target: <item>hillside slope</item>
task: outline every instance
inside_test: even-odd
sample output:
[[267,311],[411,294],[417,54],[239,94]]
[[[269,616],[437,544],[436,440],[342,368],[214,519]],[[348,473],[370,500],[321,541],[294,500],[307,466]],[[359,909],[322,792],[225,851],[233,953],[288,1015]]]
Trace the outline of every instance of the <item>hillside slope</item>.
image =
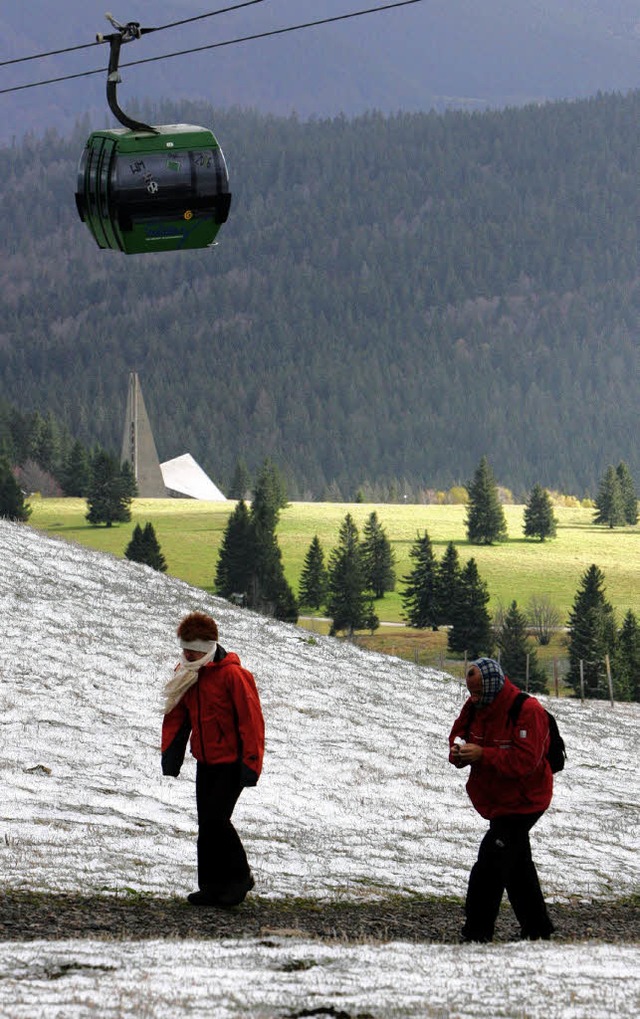
[[287,474],[292,498],[353,498],[361,483],[394,484],[400,494],[466,481],[486,453],[499,480],[523,499],[534,482],[582,495],[595,489],[608,464],[624,459],[639,477],[637,378],[640,329],[639,236],[639,93],[480,115],[377,115],[307,123],[188,105],[147,111],[162,123],[183,120],[214,125],[228,157],[234,199],[215,251],[133,257],[98,250],[75,214],[75,165],[87,132],[0,150],[0,395],[25,410],[53,411],[81,440],[120,449],[128,371],[138,369],[162,460],[190,451],[225,490],[241,455],[253,471],[270,454]]
[[[174,628],[184,612],[197,608],[212,611],[220,623],[221,639],[255,674],[263,699],[267,728],[266,767],[258,788],[244,793],[236,813],[262,896],[367,897],[383,892],[461,894],[483,825],[466,800],[463,777],[447,763],[447,733],[464,695],[458,682],[448,676],[299,630],[233,607],[146,568],[45,537],[25,527],[0,521],[0,603],[5,635],[0,652],[2,728],[0,760],[4,793],[0,813],[4,883],[7,887],[92,892],[125,888],[163,894],[189,892],[195,878],[193,763],[187,763],[178,781],[160,776],[158,747],[160,719],[159,691],[176,658]],[[534,836],[543,885],[551,897],[623,895],[638,887],[638,858],[629,835],[638,806],[636,733],[640,708],[636,705],[586,705],[564,701],[553,704],[569,748],[568,768],[557,780],[553,806]]]

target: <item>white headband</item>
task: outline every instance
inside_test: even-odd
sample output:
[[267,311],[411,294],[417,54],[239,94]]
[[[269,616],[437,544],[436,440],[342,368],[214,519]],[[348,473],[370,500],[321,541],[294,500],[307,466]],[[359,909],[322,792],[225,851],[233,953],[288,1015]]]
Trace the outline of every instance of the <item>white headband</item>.
[[192,641],[186,641],[181,639],[180,644],[183,649],[203,652],[208,654],[215,650],[216,646],[216,642],[214,641],[196,640]]

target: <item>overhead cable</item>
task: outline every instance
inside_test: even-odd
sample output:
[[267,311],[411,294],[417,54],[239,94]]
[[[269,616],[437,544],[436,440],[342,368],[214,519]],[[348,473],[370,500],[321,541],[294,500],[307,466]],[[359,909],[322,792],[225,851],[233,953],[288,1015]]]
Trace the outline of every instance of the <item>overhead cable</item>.
[[[400,8],[423,2],[423,0],[397,0],[395,2],[375,7],[298,24],[279,29],[275,29],[227,40],[121,64],[120,67],[131,67],[176,57],[258,40],[364,16],[396,8]],[[0,89],[0,95],[41,86],[105,73],[105,67],[92,70],[48,79],[23,85]]]

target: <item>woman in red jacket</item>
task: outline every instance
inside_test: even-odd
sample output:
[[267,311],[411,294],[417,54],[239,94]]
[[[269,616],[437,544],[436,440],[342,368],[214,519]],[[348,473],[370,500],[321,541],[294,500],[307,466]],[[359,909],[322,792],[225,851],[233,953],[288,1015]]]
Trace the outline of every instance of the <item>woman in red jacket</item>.
[[191,751],[196,760],[196,797],[198,820],[197,860],[199,891],[189,894],[188,901],[194,905],[211,905],[225,908],[239,904],[255,884],[242,843],[231,821],[232,813],[243,787],[256,785],[262,768],[264,748],[264,723],[256,684],[250,672],[242,667],[236,654],[226,652],[218,643],[218,627],[213,617],[194,611],[183,619],[176,630],[184,654],[165,690],[165,712],[162,729],[162,770],[165,775],[178,776],[184,759],[187,741],[191,735]]
[[492,940],[500,903],[505,889],[521,927],[521,936],[530,940],[548,939],[553,931],[531,854],[529,832],[550,804],[553,788],[552,772],[546,756],[549,744],[549,727],[545,710],[533,696],[524,700],[515,725],[509,718],[509,709],[520,691],[506,677],[497,661],[482,657],[469,665],[466,681],[470,695],[450,732],[450,762],[459,768],[470,766],[467,792],[476,810],[489,821],[489,830],[482,841],[477,860],[470,874],[465,907],[466,921],[462,933],[463,940],[486,942]]

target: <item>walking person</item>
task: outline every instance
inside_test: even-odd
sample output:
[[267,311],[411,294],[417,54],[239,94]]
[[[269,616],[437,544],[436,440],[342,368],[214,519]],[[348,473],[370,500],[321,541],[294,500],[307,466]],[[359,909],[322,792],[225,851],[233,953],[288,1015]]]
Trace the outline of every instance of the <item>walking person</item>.
[[471,767],[466,789],[474,807],[489,823],[489,829],[480,846],[477,860],[471,871],[465,905],[466,921],[462,931],[463,941],[488,942],[493,938],[495,923],[505,889],[520,925],[522,939],[549,939],[553,931],[531,853],[529,833],[551,803],[553,787],[552,771],[546,756],[549,745],[549,726],[545,709],[533,696],[523,702],[516,724],[509,719],[509,710],[519,692],[504,674],[498,662],[489,658],[480,658],[468,666],[466,681],[469,696],[451,730],[449,761],[458,768]]
[[240,904],[255,884],[243,845],[230,817],[244,787],[256,785],[261,772],[264,749],[264,722],[257,688],[252,674],[242,667],[237,653],[227,653],[218,642],[218,627],[212,616],[193,611],[180,622],[177,633],[182,650],[182,657],[164,690],[165,710],[162,728],[162,774],[178,777],[183,762],[187,743],[191,736],[191,752],[196,759],[196,798],[198,822],[197,857],[199,890],[186,897],[192,905],[226,908]]

